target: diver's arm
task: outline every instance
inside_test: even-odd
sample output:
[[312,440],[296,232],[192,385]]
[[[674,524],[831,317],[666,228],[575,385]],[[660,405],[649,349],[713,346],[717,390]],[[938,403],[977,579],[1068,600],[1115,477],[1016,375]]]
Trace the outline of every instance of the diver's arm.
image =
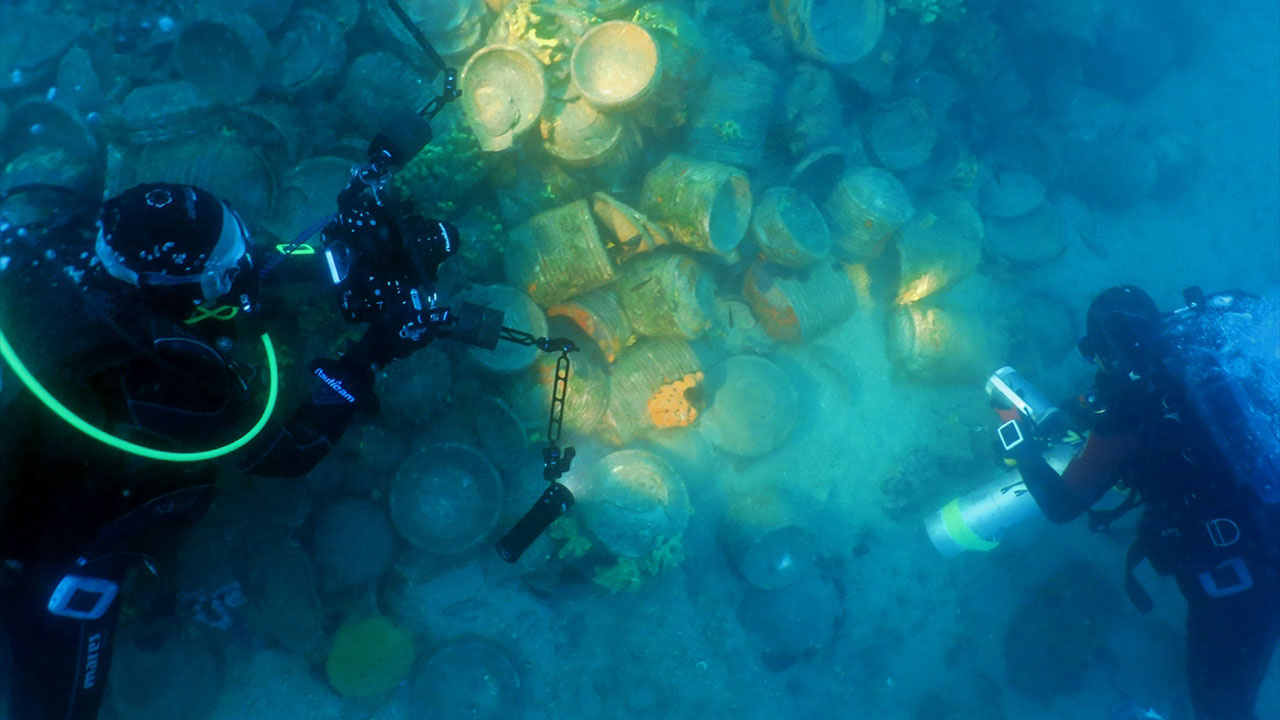
[[374,388],[374,369],[383,367],[396,359],[404,358],[430,343],[435,337],[435,328],[427,327],[410,339],[399,332],[404,323],[398,321],[377,323],[369,327],[364,336],[337,360],[324,359],[311,363],[312,397],[273,432],[265,433],[247,447],[241,457],[241,468],[251,474],[280,477],[296,477],[304,475],[318,464],[339,440],[357,411],[377,412],[378,401]]
[[[276,477],[299,477],[308,473],[326,456],[345,431],[354,415],[355,407],[342,402],[318,402],[313,398],[295,411],[285,422],[275,425],[275,431],[260,435],[244,449],[240,462],[241,469],[251,474]],[[326,388],[318,392],[331,392]]]
[[240,457],[240,468],[251,474],[278,477],[297,477],[307,474],[324,458],[345,432],[357,410],[376,411],[378,403],[374,388],[373,362],[370,357],[368,335],[338,360],[319,360],[311,364],[312,397],[296,410],[287,420],[261,435],[246,447]]
[[1079,455],[1071,460],[1060,476],[1039,453],[1030,447],[1016,453],[1018,468],[1027,487],[1044,515],[1054,523],[1069,522],[1082,514],[1107,492],[1117,481],[1134,456],[1137,445],[1136,437],[1129,433],[1095,435],[1090,435]]
[[1019,453],[1017,460],[1018,469],[1025,484],[1043,514],[1053,523],[1066,523],[1083,514],[1093,502],[1085,500],[1069,490],[1062,478],[1039,453]]

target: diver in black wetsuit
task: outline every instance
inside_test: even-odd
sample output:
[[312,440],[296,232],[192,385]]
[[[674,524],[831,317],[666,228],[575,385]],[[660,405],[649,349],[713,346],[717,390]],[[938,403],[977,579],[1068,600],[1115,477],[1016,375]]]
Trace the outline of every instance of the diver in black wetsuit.
[[[405,304],[367,314],[371,327],[340,359],[313,362],[311,398],[282,422],[268,422],[249,438],[270,393],[257,348],[240,352],[236,331],[256,314],[257,293],[252,242],[238,214],[211,194],[190,186],[157,184],[137,186],[104,204],[96,242],[85,239],[83,228],[41,232],[7,226],[0,230],[0,331],[24,325],[24,333],[5,336],[8,353],[21,359],[21,349],[55,340],[38,334],[38,323],[80,325],[55,368],[39,368],[37,381],[79,420],[143,449],[141,453],[121,450],[89,436],[47,407],[34,387],[13,397],[18,373],[7,373],[0,409],[0,674],[0,708],[8,703],[10,718],[96,718],[108,671],[121,583],[130,567],[155,570],[149,555],[201,515],[209,503],[218,466],[209,461],[173,462],[148,457],[146,451],[180,454],[243,443],[230,457],[243,472],[276,477],[302,476],[318,463],[341,436],[358,408],[376,408],[373,369],[430,343],[438,328],[418,314],[404,318]],[[457,248],[456,230],[446,223],[419,223],[419,256],[437,264]],[[397,224],[384,217],[381,241],[400,241]]]
[[[1152,603],[1131,572],[1145,556],[1158,573],[1173,576],[1187,601],[1188,684],[1197,720],[1251,720],[1264,674],[1280,639],[1280,458],[1274,424],[1276,408],[1263,408],[1256,400],[1279,375],[1273,365],[1239,381],[1221,360],[1222,326],[1238,317],[1253,321],[1259,300],[1239,291],[1205,297],[1193,288],[1187,291],[1188,307],[1171,314],[1161,314],[1150,296],[1134,286],[1107,289],[1094,300],[1087,314],[1087,333],[1079,345],[1085,358],[1100,365],[1092,404],[1096,422],[1083,450],[1059,476],[1042,457],[1035,442],[1015,450],[1021,474],[1040,508],[1053,522],[1067,522],[1082,514],[1119,480],[1127,483],[1146,505],[1135,544],[1129,553],[1126,589],[1138,610],[1149,611]],[[1260,362],[1279,363],[1273,356]]]

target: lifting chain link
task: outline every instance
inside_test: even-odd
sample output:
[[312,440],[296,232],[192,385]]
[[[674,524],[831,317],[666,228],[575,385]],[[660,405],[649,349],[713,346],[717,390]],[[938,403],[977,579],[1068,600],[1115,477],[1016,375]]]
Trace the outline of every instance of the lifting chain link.
[[556,363],[547,429],[548,446],[542,450],[544,479],[550,482],[556,481],[569,470],[576,451],[571,447],[560,449],[559,444],[571,367],[570,353],[580,349],[568,338],[535,337],[531,333],[503,326],[499,334],[500,339],[524,346],[535,347],[544,352],[552,353],[559,352],[560,356]]

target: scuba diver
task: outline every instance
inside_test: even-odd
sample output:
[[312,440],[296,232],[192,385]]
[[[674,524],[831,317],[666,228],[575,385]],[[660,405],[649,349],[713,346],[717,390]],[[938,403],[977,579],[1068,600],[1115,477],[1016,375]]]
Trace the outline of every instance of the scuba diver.
[[[358,410],[375,410],[374,370],[429,344],[451,319],[447,307],[419,313],[408,303],[381,304],[361,317],[371,324],[341,357],[311,363],[311,396],[283,421],[267,421],[277,397],[277,373],[268,335],[261,335],[267,363],[246,359],[258,351],[239,338],[260,313],[253,241],[238,213],[208,192],[186,185],[146,183],[105,202],[94,241],[84,229],[0,226],[0,349],[14,372],[6,373],[0,430],[0,539],[0,676],[0,689],[7,688],[11,718],[95,718],[105,686],[122,585],[130,569],[156,570],[151,554],[172,544],[173,534],[194,522],[209,507],[219,466],[209,459],[226,454],[242,473],[294,478],[308,473],[338,441]],[[401,222],[382,213],[379,240],[430,272],[457,248],[457,230],[442,221]],[[390,287],[409,283],[400,271],[375,272],[364,266],[360,281]],[[42,363],[39,380],[22,363],[60,344],[60,363]],[[57,332],[76,322],[75,332]],[[413,293],[429,289],[415,282]],[[40,323],[52,324],[42,337]]]
[[[246,224],[228,204],[197,187],[164,183],[139,185],[97,207],[96,202],[58,203],[34,220],[0,217],[0,365],[8,365],[0,389],[0,688],[0,717],[90,720],[97,716],[109,668],[123,580],[136,567],[158,573],[151,554],[200,517],[211,504],[219,457],[232,458],[238,471],[268,477],[303,476],[325,457],[359,411],[376,412],[375,370],[444,337],[491,350],[502,340],[557,353],[543,462],[547,490],[495,546],[501,557],[512,563],[573,503],[572,493],[557,481],[570,468],[575,449],[559,445],[573,342],[502,326],[503,312],[469,303],[446,307],[435,290],[439,265],[457,251],[459,239],[454,225],[420,216],[390,190],[392,170],[417,155],[433,138],[429,121],[459,95],[455,71],[436,53],[396,0],[387,3],[444,79],[444,91],[421,109],[392,111],[337,198],[338,209],[260,265]],[[368,327],[340,356],[310,363],[311,396],[284,421],[271,420],[278,394],[278,368],[269,335],[260,334],[266,364],[249,360],[240,338],[262,315],[257,285],[286,257],[302,249],[316,230],[342,318]],[[86,232],[96,214],[96,239]],[[41,369],[41,381],[24,360]]]
[[[1160,575],[1172,575],[1187,602],[1187,680],[1197,720],[1250,720],[1253,716],[1259,688],[1280,637],[1280,441],[1276,436],[1277,363],[1274,346],[1241,358],[1240,346],[1258,341],[1259,329],[1267,324],[1261,299],[1239,291],[1206,296],[1194,287],[1183,292],[1188,306],[1172,313],[1161,313],[1152,299],[1138,287],[1124,286],[1106,289],[1091,303],[1079,348],[1084,358],[1099,365],[1094,391],[1082,404],[1093,416],[1092,430],[1082,449],[1059,475],[1043,457],[1043,439],[1053,431],[1022,420],[1040,433],[1011,448],[1024,482],[1041,511],[1053,522],[1064,523],[1090,511],[1090,529],[1103,529],[1123,512],[1145,503],[1137,538],[1127,556],[1126,593],[1141,612],[1149,611],[1153,603],[1132,574],[1144,557]],[[1119,481],[1131,488],[1128,501],[1108,514],[1088,509]]]

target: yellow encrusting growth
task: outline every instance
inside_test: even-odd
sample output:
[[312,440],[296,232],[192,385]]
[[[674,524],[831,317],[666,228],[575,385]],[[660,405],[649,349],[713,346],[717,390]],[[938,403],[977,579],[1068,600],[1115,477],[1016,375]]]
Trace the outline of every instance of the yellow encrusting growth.
[[416,657],[411,634],[384,616],[376,615],[344,623],[335,634],[325,668],[331,684],[342,696],[358,698],[378,696],[391,691],[407,677]]
[[561,544],[556,557],[562,559],[574,559],[584,557],[594,544],[581,530],[580,522],[571,517],[561,517],[552,524],[548,531],[548,536]]
[[946,284],[937,273],[925,273],[912,281],[896,298],[896,305],[906,305],[916,302],[932,294]]
[[395,176],[395,182],[399,190],[412,199],[429,216],[449,216],[456,212],[465,193],[482,181],[490,170],[490,162],[486,159],[472,130],[463,123],[439,134],[403,167]]
[[726,139],[742,139],[742,128],[735,122],[731,120],[727,120],[713,125],[713,131],[718,135]]
[[685,558],[681,536],[672,538],[659,538],[657,545],[649,556],[644,558],[621,558],[613,565],[597,568],[593,578],[594,582],[612,593],[637,590],[643,585],[646,579],[660,575],[668,569],[680,565]]

